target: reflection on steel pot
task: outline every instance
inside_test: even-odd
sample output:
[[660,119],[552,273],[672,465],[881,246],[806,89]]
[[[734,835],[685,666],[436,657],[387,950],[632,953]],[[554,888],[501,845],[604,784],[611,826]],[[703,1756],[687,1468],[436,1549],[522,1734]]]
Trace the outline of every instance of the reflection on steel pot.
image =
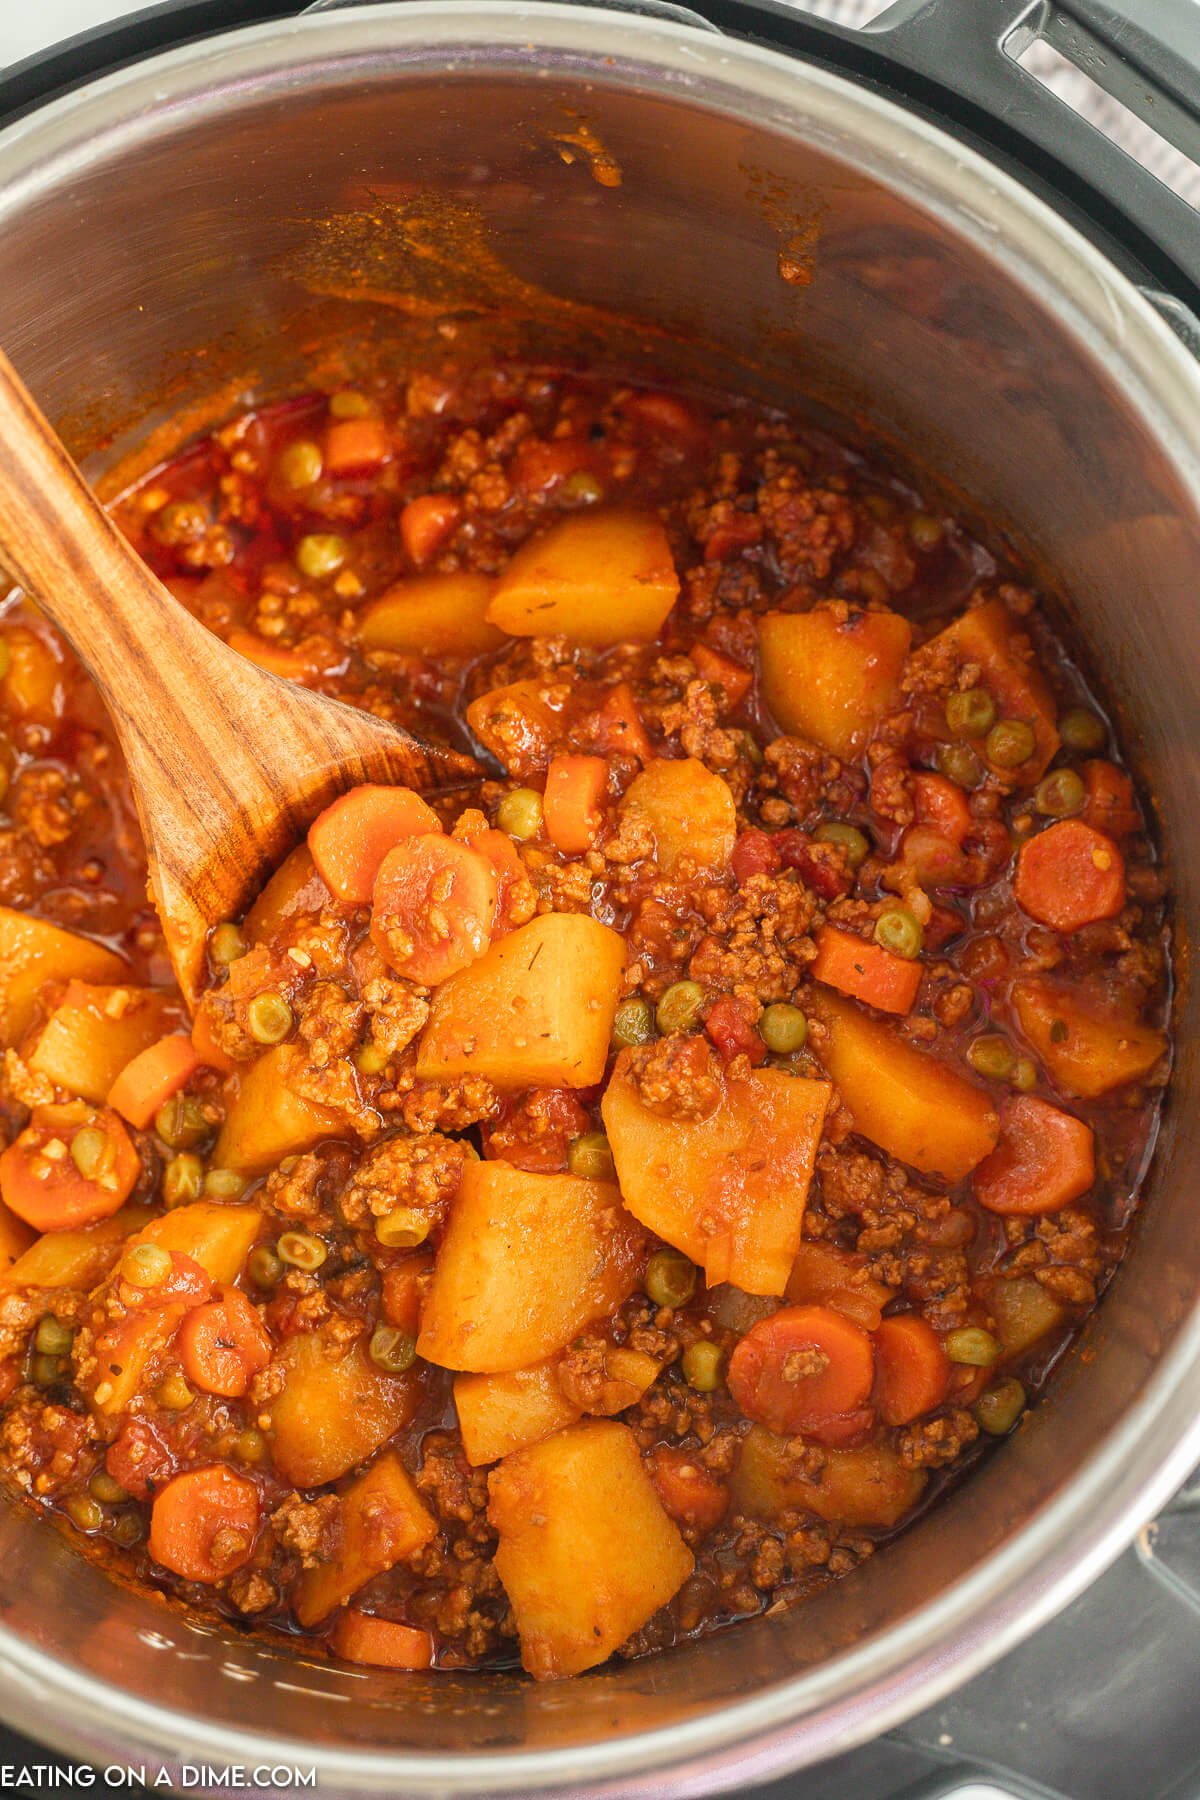
[[[410,0],[255,27],[124,68],[21,118],[0,135],[0,339],[76,450],[101,469],[170,414],[227,410],[236,387],[278,391],[301,377],[304,343],[326,328],[403,345],[445,313],[468,339],[478,309],[501,308],[523,348],[583,340],[613,366],[700,373],[792,403],[804,396],[955,473],[961,491],[1061,573],[1158,801],[1182,918],[1197,908],[1195,694],[1199,692],[1200,366],[1129,279],[1030,193],[914,114],[827,71],[669,19],[559,6]],[[1088,1333],[1089,1343],[1027,1426],[888,1552],[807,1604],[650,1661],[610,1667],[565,1687],[536,1687],[516,1675],[390,1674],[312,1662],[116,1588],[20,1507],[0,1515],[0,1714],[94,1760],[316,1765],[322,1793],[658,1792],[743,1784],[872,1735],[963,1679],[1064,1603],[1109,1559],[1200,1456],[1200,1231],[1194,1199],[1200,1154],[1195,997],[1181,996],[1181,1063],[1137,1241]]]

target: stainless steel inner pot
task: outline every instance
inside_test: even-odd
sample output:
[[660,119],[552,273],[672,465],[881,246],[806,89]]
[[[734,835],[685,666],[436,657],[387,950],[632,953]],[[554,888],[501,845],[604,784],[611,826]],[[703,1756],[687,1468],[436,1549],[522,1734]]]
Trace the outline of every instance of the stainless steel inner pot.
[[[921,119],[822,70],[686,25],[571,6],[405,1],[231,33],[123,70],[24,118],[0,134],[0,342],[95,470],[167,411],[201,399],[237,369],[262,391],[300,380],[299,335],[279,322],[320,313],[405,348],[425,327],[393,290],[435,277],[441,304],[465,318],[472,300],[527,304],[533,341],[580,329],[615,362],[670,375],[681,355],[656,328],[688,333],[708,379],[758,387],[784,404],[808,396],[942,475],[1058,575],[1157,799],[1182,920],[1193,913],[1200,877],[1197,695],[1200,691],[1200,369],[1132,283],[1028,192]],[[664,1656],[548,1688],[511,1676],[391,1676],[288,1655],[116,1587],[19,1506],[0,1507],[0,1713],[12,1723],[93,1760],[316,1765],[323,1793],[688,1792],[754,1780],[853,1745],[929,1703],[1047,1618],[1102,1568],[1200,1456],[1200,1238],[1196,1005],[1186,984],[1180,999],[1181,1059],[1133,1253],[1044,1406],[968,1482],[894,1546],[815,1601]],[[444,221],[468,222],[474,247],[457,272],[441,255]],[[621,185],[606,185],[590,131],[620,166]]]

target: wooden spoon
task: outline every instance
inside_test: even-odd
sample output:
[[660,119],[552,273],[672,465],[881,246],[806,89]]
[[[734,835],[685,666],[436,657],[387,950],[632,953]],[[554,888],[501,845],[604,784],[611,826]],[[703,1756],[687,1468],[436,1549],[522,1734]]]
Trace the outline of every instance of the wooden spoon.
[[183,607],[139,559],[100,505],[5,356],[0,356],[0,562],[69,640],[108,704],[125,758],[147,850],[150,888],[179,985],[191,1006],[203,985],[206,937],[213,924],[239,916],[324,805],[339,793],[365,780],[404,784],[425,792],[462,785],[482,772],[473,758],[425,742],[368,714],[267,673],[225,645]]

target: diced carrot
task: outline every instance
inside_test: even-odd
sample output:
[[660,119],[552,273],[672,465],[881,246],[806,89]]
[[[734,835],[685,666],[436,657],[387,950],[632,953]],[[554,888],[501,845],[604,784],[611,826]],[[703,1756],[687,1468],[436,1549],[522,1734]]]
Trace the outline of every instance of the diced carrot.
[[1115,839],[1119,839],[1138,830],[1141,823],[1132,782],[1126,774],[1110,761],[1098,759],[1085,762],[1082,772],[1087,796],[1081,816],[1085,823]]
[[1095,1179],[1094,1133],[1085,1123],[1032,1095],[1022,1095],[1010,1100],[1002,1110],[1000,1139],[995,1150],[977,1167],[973,1180],[974,1198],[989,1210],[1002,1214],[1039,1215],[1056,1212],[1089,1191]]
[[653,759],[654,750],[642,720],[633,690],[626,681],[614,686],[597,712],[593,736],[596,748],[606,755],[625,754],[647,764]]
[[430,1252],[419,1251],[403,1257],[383,1271],[381,1301],[382,1313],[387,1323],[415,1337],[419,1330],[421,1312],[433,1269],[434,1259]]
[[187,1580],[216,1584],[246,1564],[252,1556],[259,1523],[259,1499],[256,1484],[221,1462],[176,1475],[155,1497],[150,1522],[149,1547],[151,1559]]
[[1125,903],[1125,870],[1122,855],[1113,840],[1077,818],[1056,823],[1027,841],[1019,853],[1013,893],[1022,909],[1040,923],[1063,932],[1074,932],[1089,924],[1115,916]]
[[[51,1106],[35,1109],[28,1126],[0,1156],[0,1198],[13,1213],[40,1232],[82,1227],[117,1213],[141,1174],[141,1162],[120,1118],[108,1110],[92,1113],[82,1106],[64,1107]],[[71,1149],[85,1129],[97,1135],[88,1139],[80,1161],[90,1172],[85,1176]]]
[[371,938],[394,971],[426,986],[438,985],[476,961],[490,945],[496,920],[497,882],[493,866],[485,856],[456,839],[440,833],[425,833],[408,838],[387,853],[379,867],[372,895]]
[[728,1365],[728,1386],[737,1404],[748,1417],[783,1435],[816,1431],[866,1405],[874,1378],[874,1354],[870,1337],[857,1324],[831,1307],[808,1305],[782,1309],[753,1327],[734,1349]]
[[566,855],[579,855],[591,848],[602,825],[602,805],[607,791],[608,765],[604,758],[592,756],[556,755],[551,761],[547,774],[544,798],[544,817],[546,832],[554,846]]
[[225,1288],[217,1300],[191,1309],[184,1319],[176,1339],[185,1376],[197,1387],[206,1393],[237,1399],[247,1394],[253,1377],[270,1362],[272,1342],[257,1312],[247,1297],[235,1288]]
[[882,1421],[891,1426],[905,1425],[937,1407],[947,1396],[951,1365],[936,1331],[917,1314],[905,1314],[883,1320],[874,1335],[876,1364],[874,1402]]
[[363,904],[371,899],[374,883],[385,856],[403,839],[415,835],[440,831],[438,817],[420,797],[407,788],[366,784],[353,788],[325,809],[310,828],[307,842],[318,872],[336,898],[348,904]]
[[913,786],[916,816],[918,824],[930,827],[956,846],[960,847],[971,826],[971,816],[965,791],[954,782],[939,774],[920,772],[913,777]]
[[922,976],[922,962],[902,958],[841,928],[825,924],[815,935],[817,953],[810,970],[814,979],[886,1012],[899,1015],[907,1014],[915,999]]
[[433,1644],[429,1633],[398,1622],[379,1618],[348,1609],[339,1615],[330,1634],[330,1647],[336,1655],[354,1663],[394,1669],[421,1670],[430,1668],[433,1658]]
[[820,1304],[835,1307],[869,1331],[875,1330],[880,1323],[883,1308],[893,1296],[893,1291],[868,1275],[864,1258],[829,1244],[805,1240],[801,1245],[787,1283],[786,1297],[792,1304]]
[[162,1038],[130,1061],[118,1076],[108,1095],[108,1104],[138,1129],[146,1129],[162,1104],[186,1084],[202,1060],[189,1037],[173,1034]]
[[458,525],[462,512],[461,501],[447,494],[430,494],[413,499],[402,509],[399,520],[399,530],[405,551],[414,564],[421,567],[431,559]]
[[224,1074],[232,1073],[237,1068],[237,1063],[217,1043],[213,1035],[211,1019],[202,1003],[192,1023],[191,1043],[200,1064],[215,1069]]
[[702,642],[696,642],[690,648],[688,653],[699,674],[705,681],[722,687],[730,706],[736,706],[744,697],[752,684],[753,676],[750,670]]
[[391,439],[384,422],[378,417],[365,416],[354,418],[330,420],[325,432],[324,461],[326,473],[335,478],[372,473],[388,460],[391,452]]
[[683,1448],[662,1444],[650,1452],[649,1471],[660,1501],[667,1513],[678,1522],[702,1531],[712,1530],[724,1516],[729,1504],[729,1491],[726,1485],[699,1461],[697,1453]]

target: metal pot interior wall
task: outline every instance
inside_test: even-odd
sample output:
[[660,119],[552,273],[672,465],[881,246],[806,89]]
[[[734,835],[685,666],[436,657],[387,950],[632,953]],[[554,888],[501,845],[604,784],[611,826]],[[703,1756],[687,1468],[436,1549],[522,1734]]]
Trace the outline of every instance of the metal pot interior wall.
[[[436,6],[414,5],[254,32],[118,76],[0,136],[0,339],[75,447],[100,470],[166,417],[229,410],[239,389],[275,393],[301,382],[314,337],[333,326],[402,363],[436,337],[469,353],[481,343],[598,360],[661,380],[681,374],[791,404],[809,399],[918,467],[927,462],[1058,575],[1158,798],[1181,896],[1195,891],[1198,516],[1196,471],[1158,441],[1174,428],[1112,350],[1122,340],[1160,376],[1175,354],[1117,278],[1028,218],[1028,208],[927,132],[824,76],[678,28],[566,9],[463,8],[453,23]],[[852,1738],[976,1665],[1043,1608],[1065,1569],[1116,1547],[1111,1516],[1089,1535],[1070,1487],[1089,1458],[1113,1504],[1176,1444],[1154,1370],[1193,1315],[1200,1259],[1195,1188],[1195,1022],[1189,1009],[1179,1091],[1157,1160],[1137,1250],[1047,1404],[959,1490],[893,1548],[811,1603],[650,1662],[614,1667],[563,1687],[534,1687],[516,1675],[391,1677],[297,1656],[118,1588],[17,1507],[0,1516],[0,1619],[8,1632],[69,1670],[203,1721],[210,1747],[251,1726],[298,1745],[488,1757],[487,1772],[391,1766],[404,1791],[546,1780],[521,1755],[560,1751],[559,1785],[618,1770],[628,1734],[696,1728],[629,1749],[635,1767],[807,1717],[791,1758]],[[73,1721],[34,1697],[47,1691],[8,1640],[0,1675],[28,1685],[27,1726],[89,1744],[153,1742],[161,1727],[88,1698]],[[717,1708],[745,1701],[736,1726],[714,1723]]]

